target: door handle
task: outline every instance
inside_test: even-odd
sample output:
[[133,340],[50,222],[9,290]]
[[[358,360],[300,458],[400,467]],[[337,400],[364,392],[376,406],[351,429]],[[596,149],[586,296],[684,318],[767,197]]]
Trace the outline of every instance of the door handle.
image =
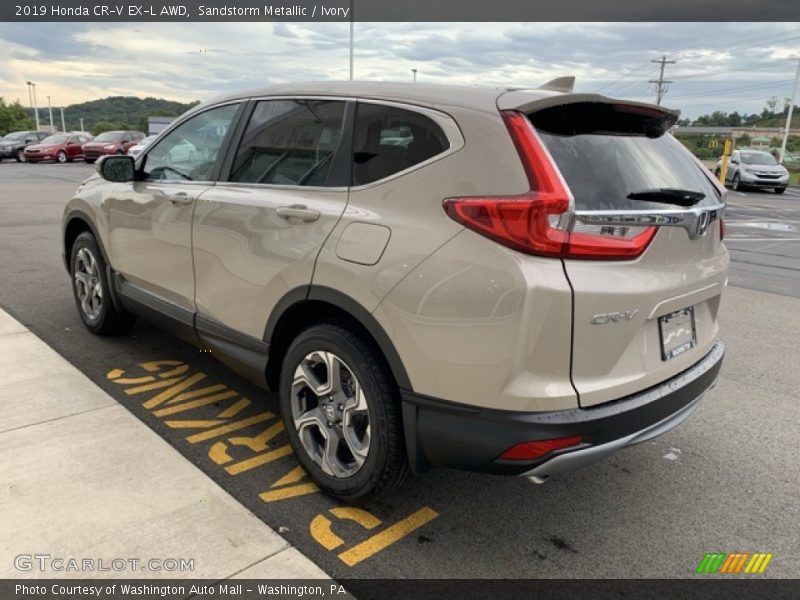
[[288,206],[281,206],[276,209],[277,214],[282,218],[292,223],[296,224],[302,222],[313,222],[319,219],[320,215],[319,211],[313,210],[308,208],[304,205],[300,204],[295,204]]
[[194,199],[192,195],[191,197],[187,192],[177,192],[172,194],[170,198],[171,202],[175,205],[187,205],[192,203]]

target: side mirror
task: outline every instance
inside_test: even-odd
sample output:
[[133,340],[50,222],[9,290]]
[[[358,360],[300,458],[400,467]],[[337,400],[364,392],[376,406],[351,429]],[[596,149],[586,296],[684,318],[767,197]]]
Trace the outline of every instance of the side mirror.
[[739,161],[735,159],[731,159],[730,163],[733,164],[737,164],[738,166],[739,162]]
[[133,157],[126,155],[106,155],[99,158],[96,164],[97,171],[103,179],[112,182],[129,182],[135,180],[135,170]]

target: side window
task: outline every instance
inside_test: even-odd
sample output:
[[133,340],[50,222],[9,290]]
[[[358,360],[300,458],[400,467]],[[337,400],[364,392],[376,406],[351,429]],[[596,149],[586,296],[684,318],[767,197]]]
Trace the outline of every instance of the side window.
[[345,102],[339,101],[298,99],[294,100],[265,100],[257,103],[241,141],[231,170],[230,181],[240,182],[298,186],[326,186],[335,185],[331,179],[333,158],[342,136]]
[[441,128],[431,118],[416,112],[378,104],[358,103],[355,123],[353,169],[353,185],[360,185],[373,182],[409,168],[449,149],[449,142]]
[[209,180],[226,134],[239,107],[237,103],[206,110],[184,122],[148,150],[142,169],[144,178],[152,180],[175,181],[205,181]]

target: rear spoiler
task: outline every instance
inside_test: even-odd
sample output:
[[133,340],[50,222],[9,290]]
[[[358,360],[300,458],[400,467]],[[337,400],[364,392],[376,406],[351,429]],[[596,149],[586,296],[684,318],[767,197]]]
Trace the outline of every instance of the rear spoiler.
[[556,90],[557,84],[552,88],[541,87],[541,91],[532,90],[528,91],[517,90],[504,93],[496,100],[499,110],[514,110],[528,115],[537,128],[555,133],[572,134],[591,131],[614,134],[642,134],[651,137],[658,137],[668,131],[678,119],[680,112],[651,104],[611,98],[597,94],[585,93],[549,93],[549,90]]

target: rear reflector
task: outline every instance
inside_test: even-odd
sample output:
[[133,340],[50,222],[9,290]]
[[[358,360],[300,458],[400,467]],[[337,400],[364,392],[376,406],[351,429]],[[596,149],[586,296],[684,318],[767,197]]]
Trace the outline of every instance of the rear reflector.
[[503,453],[500,458],[507,460],[532,460],[537,459],[553,451],[578,445],[582,442],[582,436],[578,435],[568,437],[545,440],[541,440],[525,442],[515,445]]
[[482,196],[447,198],[443,203],[445,211],[451,218],[478,233],[510,248],[532,255],[579,259],[620,260],[635,258],[645,250],[655,234],[655,228],[649,227],[631,237],[605,235],[601,233],[571,232],[558,227],[559,217],[569,210],[570,195],[551,158],[525,115],[514,111],[503,111],[501,114],[524,167],[530,188],[529,193],[513,196]]

